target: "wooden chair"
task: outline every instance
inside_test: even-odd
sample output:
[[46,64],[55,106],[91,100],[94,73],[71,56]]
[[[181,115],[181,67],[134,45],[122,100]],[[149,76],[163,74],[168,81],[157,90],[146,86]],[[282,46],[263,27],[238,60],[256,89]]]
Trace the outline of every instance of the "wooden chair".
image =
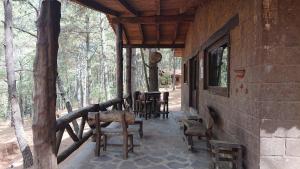
[[[138,129],[139,135],[139,137],[142,138],[143,136],[143,120],[140,118],[135,118],[134,124],[130,124],[133,125],[138,125],[139,127],[139,131]],[[132,103],[131,106],[128,100],[131,100],[127,98],[129,97],[125,97],[124,100],[124,110],[128,111],[132,111]]]
[[182,120],[182,121],[184,128],[184,135],[185,135],[187,139],[188,149],[191,150],[193,149],[193,137],[195,136],[201,139],[204,138],[208,141],[212,138],[212,131],[214,123],[214,119],[212,115],[212,110],[213,109],[209,108],[209,112],[206,121],[206,126],[203,124],[202,119],[198,120],[192,120],[186,119]]
[[140,106],[139,99],[139,95],[142,93],[139,91],[135,91],[133,95],[133,110],[136,116],[137,114],[138,116],[139,108],[139,104]]
[[149,99],[148,95],[147,93],[143,93],[139,95],[138,105],[139,109],[138,114],[139,112],[139,117],[143,117],[147,120],[149,118],[151,118],[152,105],[152,101],[150,100]]
[[[109,111],[105,112],[95,113],[96,128],[95,131],[96,143],[95,154],[96,156],[100,156],[100,149],[102,144],[103,146],[103,150],[106,151],[107,147],[107,137],[110,135],[119,135],[123,136],[123,158],[126,159],[128,158],[128,152],[133,152],[134,145],[133,144],[133,134],[129,132],[128,133],[127,127],[128,129],[128,124],[134,124],[134,116],[132,113],[124,111]],[[100,125],[101,122],[120,122],[121,124],[121,128],[101,128]],[[103,138],[103,143],[101,143],[101,138]]]
[[163,110],[159,113],[163,115],[163,118],[166,118],[164,117],[168,118],[169,110],[169,106],[168,108],[169,102],[168,104],[169,98],[169,92],[164,92],[163,94],[163,98],[160,102],[159,100],[159,104],[163,106]]

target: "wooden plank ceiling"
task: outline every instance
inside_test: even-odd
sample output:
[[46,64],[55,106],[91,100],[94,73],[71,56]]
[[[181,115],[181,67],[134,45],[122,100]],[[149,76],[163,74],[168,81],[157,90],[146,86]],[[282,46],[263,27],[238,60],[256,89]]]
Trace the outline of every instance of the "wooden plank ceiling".
[[204,0],[71,0],[80,4],[95,10],[106,13],[109,20],[114,30],[116,23],[122,23],[123,27],[123,39],[124,47],[159,48],[184,48],[186,35],[189,27],[190,22],[193,22],[196,8],[204,2]]

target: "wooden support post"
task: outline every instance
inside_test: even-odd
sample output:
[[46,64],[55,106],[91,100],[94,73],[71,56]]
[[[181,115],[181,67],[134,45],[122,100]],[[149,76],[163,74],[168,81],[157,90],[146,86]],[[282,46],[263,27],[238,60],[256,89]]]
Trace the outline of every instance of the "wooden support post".
[[126,91],[128,95],[132,95],[131,78],[132,58],[132,48],[126,48]]
[[[123,46],[122,33],[123,31],[122,24],[118,23],[116,26],[116,56],[117,54],[116,63],[117,63],[116,68],[117,88],[117,97],[122,99],[123,97]],[[120,109],[121,107],[121,105],[117,107]]]
[[42,2],[42,5],[37,24],[38,30],[37,50],[34,65],[34,114],[32,123],[34,150],[34,168],[53,169],[57,169],[56,146],[56,119],[55,115],[56,109],[56,88],[57,66],[58,39],[60,31],[61,5],[57,0],[46,0]]

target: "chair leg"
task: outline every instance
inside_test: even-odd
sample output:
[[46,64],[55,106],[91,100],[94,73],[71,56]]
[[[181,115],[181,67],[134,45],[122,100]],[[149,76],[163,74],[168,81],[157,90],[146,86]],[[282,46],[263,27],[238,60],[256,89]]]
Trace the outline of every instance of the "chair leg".
[[192,150],[193,144],[192,136],[188,135],[187,137],[188,143],[188,149],[191,150]]
[[167,107],[166,110],[167,108],[166,114],[167,119],[168,117],[169,111],[168,106],[168,102],[166,106]]
[[104,141],[103,145],[104,143],[103,147],[103,151],[106,151],[107,149],[107,135],[104,135]]
[[139,135],[141,139],[143,136],[143,123],[142,121],[139,125]]
[[133,140],[133,135],[130,135],[129,139],[131,140],[129,140],[130,146],[130,152],[133,152],[134,145]]
[[101,136],[98,134],[96,134],[96,145],[95,152],[95,156],[100,156],[100,152],[101,142]]
[[125,161],[128,157],[128,136],[129,135],[125,134],[123,136],[123,158]]
[[96,140],[95,155],[96,156],[100,156],[101,139],[100,129],[101,131],[100,123],[100,119],[99,114],[97,114],[95,115],[96,121],[96,134],[95,132]]

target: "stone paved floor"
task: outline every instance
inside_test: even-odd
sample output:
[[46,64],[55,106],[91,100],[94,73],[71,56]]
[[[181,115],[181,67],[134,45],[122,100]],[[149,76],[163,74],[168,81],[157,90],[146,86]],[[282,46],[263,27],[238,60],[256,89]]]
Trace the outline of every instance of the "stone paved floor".
[[[183,114],[179,113],[171,113],[169,119],[153,119],[144,121],[144,138],[140,140],[137,136],[134,138],[137,145],[134,150],[134,153],[129,153],[129,157],[126,161],[122,159],[122,147],[108,147],[106,152],[101,151],[101,157],[95,157],[93,152],[95,144],[89,141],[81,147],[81,148],[58,167],[62,169],[209,169],[210,155],[208,154],[205,141],[195,140],[195,151],[193,152],[188,151],[185,143],[182,138],[182,131],[179,126],[177,119]],[[117,140],[111,140],[108,142],[113,142]]]

